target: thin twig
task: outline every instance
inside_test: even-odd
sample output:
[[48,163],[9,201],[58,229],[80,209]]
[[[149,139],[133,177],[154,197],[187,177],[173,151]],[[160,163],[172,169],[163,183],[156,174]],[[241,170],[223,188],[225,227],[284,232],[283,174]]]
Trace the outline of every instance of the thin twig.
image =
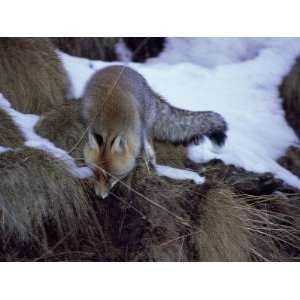
[[184,243],[185,241],[185,236],[184,238],[183,236],[182,241],[180,245],[178,258],[178,262],[181,262],[182,260],[182,256]]

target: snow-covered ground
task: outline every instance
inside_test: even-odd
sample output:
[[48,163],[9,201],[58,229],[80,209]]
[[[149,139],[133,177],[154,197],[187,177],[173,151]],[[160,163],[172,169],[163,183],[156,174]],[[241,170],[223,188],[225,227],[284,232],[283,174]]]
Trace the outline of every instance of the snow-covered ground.
[[164,165],[156,165],[156,171],[159,176],[162,176],[170,178],[177,180],[190,180],[194,182],[196,184],[202,184],[205,182],[205,178],[192,171],[188,170],[180,169]]
[[[216,152],[208,140],[198,146],[188,146],[187,151],[188,157],[196,162],[206,161],[213,158],[220,158],[226,163],[242,167],[250,171],[261,172],[271,172],[291,185],[300,188],[300,179],[279,165],[276,161],[283,154],[289,146],[298,143],[297,137],[285,120],[280,98],[278,94],[278,88],[284,76],[291,68],[295,58],[300,54],[300,39],[296,38],[168,38],[165,50],[159,57],[150,59],[145,64],[129,63],[129,65],[144,75],[152,87],[169,101],[172,105],[191,110],[213,110],[223,115],[229,124],[228,139],[226,145],[220,152]],[[113,63],[108,63],[73,57],[60,53],[63,62],[70,76],[73,86],[73,97],[79,97],[82,93],[86,82],[95,71]],[[121,47],[118,52],[127,51]],[[128,50],[123,56],[129,57]]]

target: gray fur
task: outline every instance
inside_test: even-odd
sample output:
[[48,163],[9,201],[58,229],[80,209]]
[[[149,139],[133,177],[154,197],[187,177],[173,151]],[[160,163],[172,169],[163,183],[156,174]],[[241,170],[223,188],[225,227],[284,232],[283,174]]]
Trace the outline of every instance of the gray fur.
[[159,96],[155,96],[156,101],[157,115],[154,126],[154,135],[157,140],[171,142],[175,144],[182,144],[186,146],[191,143],[199,143],[204,135],[209,138],[216,144],[221,145],[225,142],[226,136],[227,125],[223,117],[218,113],[210,111],[189,111],[173,107],[166,101]]

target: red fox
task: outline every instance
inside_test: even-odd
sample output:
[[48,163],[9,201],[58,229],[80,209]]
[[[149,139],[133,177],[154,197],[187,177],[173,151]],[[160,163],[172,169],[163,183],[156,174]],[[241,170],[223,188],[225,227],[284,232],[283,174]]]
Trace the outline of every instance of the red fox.
[[135,166],[137,157],[143,154],[149,165],[155,168],[156,164],[154,151],[152,143],[153,139],[179,144],[187,145],[191,143],[199,143],[205,135],[218,145],[225,143],[227,126],[222,116],[214,112],[193,112],[173,107],[152,90],[142,75],[131,68],[119,65],[115,65],[103,69],[95,73],[87,84],[83,97],[81,110],[83,119],[88,129],[88,141],[84,149],[85,162],[93,169],[95,176],[95,193],[103,198],[107,197],[111,188],[119,181],[128,176]]

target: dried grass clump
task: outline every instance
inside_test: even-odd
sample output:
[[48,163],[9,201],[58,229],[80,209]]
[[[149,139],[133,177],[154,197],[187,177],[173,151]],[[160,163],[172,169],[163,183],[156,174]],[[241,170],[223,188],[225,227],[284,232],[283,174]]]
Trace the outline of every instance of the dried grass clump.
[[21,132],[17,126],[15,124],[9,115],[4,111],[0,109],[0,146],[5,147],[13,148],[22,146],[23,142],[24,144],[24,139]]
[[46,38],[0,38],[0,71],[1,75],[0,84],[0,90],[7,99],[9,99],[13,107],[19,111],[25,113],[39,114],[50,110],[56,106],[63,104],[69,84],[64,68],[56,53],[54,48],[50,40]]
[[136,62],[144,62],[149,58],[158,56],[163,51],[165,42],[165,38],[161,37],[125,37],[121,38],[117,37],[68,37],[62,37],[58,38],[50,38],[55,46],[62,51],[74,56],[77,56],[91,59],[109,61],[115,61],[119,59],[115,47],[118,42],[123,41],[128,49],[133,53],[132,60]]
[[[299,208],[291,206],[286,200],[276,196],[255,196],[243,195],[236,193],[227,186],[219,185],[207,193],[202,204],[202,213],[200,219],[200,233],[193,236],[197,245],[200,261],[284,261],[292,259],[286,250],[288,248],[296,250],[300,250],[300,230],[299,215],[295,214],[295,208],[299,212]],[[275,210],[276,205],[279,210]]]
[[143,251],[137,253],[133,260],[160,261],[189,261],[196,260],[197,253],[195,251],[194,247],[187,243],[183,243],[180,237],[190,233],[198,223],[199,198],[206,186],[197,187],[194,183],[175,181],[156,176],[154,173],[149,174],[146,167],[142,166],[137,170],[132,181],[132,188],[129,198],[133,207],[137,208],[141,216],[146,222],[145,230],[142,242],[143,247]]
[[287,169],[293,173],[297,176],[300,177],[300,147],[290,146],[284,155],[278,159],[278,163],[282,165],[283,167]]
[[91,59],[108,61],[112,61],[117,60],[117,56],[115,50],[115,46],[117,42],[121,39],[117,37],[62,37],[50,38],[55,46],[62,51],[74,56],[77,56]]
[[124,37],[123,39],[128,49],[134,54],[132,58],[133,61],[138,62],[144,62],[149,58],[155,57],[157,56],[163,51],[165,43],[165,38],[163,37]]
[[[21,251],[20,245],[27,242],[27,259],[36,253],[47,253],[53,244],[68,238],[68,251],[78,248],[80,241],[79,237],[82,232],[87,236],[99,236],[98,246],[101,250],[101,236],[98,229],[96,220],[93,216],[93,210],[83,186],[79,180],[71,176],[64,163],[54,158],[43,151],[29,148],[25,148],[20,150],[4,152],[0,156],[0,207],[1,221],[0,230],[2,253],[10,253],[11,242],[17,245],[15,251]],[[32,252],[28,243],[34,245]],[[98,253],[98,249],[94,248],[93,253]]]
[[36,124],[35,129],[36,133],[52,142],[58,147],[63,149],[68,152],[71,151],[70,153],[76,160],[80,165],[84,163],[82,156],[83,151],[83,147],[86,141],[86,135],[84,135],[85,128],[80,118],[80,105],[79,101],[74,100],[67,103],[49,112],[42,115],[39,122]]
[[[118,226],[120,235],[129,228],[135,228],[134,224],[139,219],[144,228],[142,231],[140,241],[136,243],[134,248],[127,246],[134,244],[129,240],[122,246],[127,249],[124,260],[153,261],[286,261],[299,259],[300,247],[300,212],[295,200],[291,201],[290,196],[280,193],[256,196],[243,194],[230,185],[223,182],[220,178],[216,180],[208,177],[208,183],[201,186],[197,186],[190,182],[179,182],[159,177],[153,173],[149,173],[146,167],[141,162],[132,179],[132,188],[127,187],[125,183],[108,201],[118,201],[124,204],[122,221],[118,220],[116,226]],[[182,150],[176,149],[173,154],[168,148],[168,155],[175,160],[175,153],[179,154]],[[294,198],[300,199],[300,195],[293,195]],[[134,219],[129,215],[135,211]],[[164,147],[160,146],[160,152]]]
[[[199,231],[194,234],[191,238],[194,240],[199,256],[199,260],[204,261],[250,261],[250,248],[252,248],[251,240],[249,234],[249,229],[252,225],[247,223],[248,216],[247,211],[243,207],[238,205],[239,201],[234,193],[229,189],[225,187],[221,188],[214,188],[208,191],[208,193],[202,198],[202,211],[199,217]],[[246,202],[244,204],[246,207]]]
[[287,119],[289,123],[294,129],[300,137],[300,58],[298,58],[295,63],[295,64],[290,72],[284,79],[280,87],[280,95],[283,99],[283,106],[285,110]]

